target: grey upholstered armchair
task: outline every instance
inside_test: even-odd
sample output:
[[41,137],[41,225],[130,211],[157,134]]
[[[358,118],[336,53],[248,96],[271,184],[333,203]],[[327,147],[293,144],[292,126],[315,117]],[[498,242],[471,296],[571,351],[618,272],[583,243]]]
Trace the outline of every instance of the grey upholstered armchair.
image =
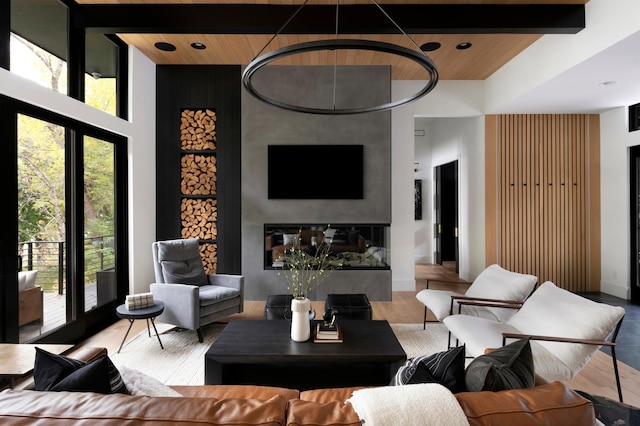
[[197,331],[199,341],[203,343],[203,339],[200,327],[235,313],[243,312],[244,290],[244,277],[240,275],[227,275],[221,274],[209,275],[205,273],[197,239],[179,239],[153,242],[152,249],[156,282],[149,285],[155,299],[163,301],[165,305],[164,311],[157,319],[162,322]]

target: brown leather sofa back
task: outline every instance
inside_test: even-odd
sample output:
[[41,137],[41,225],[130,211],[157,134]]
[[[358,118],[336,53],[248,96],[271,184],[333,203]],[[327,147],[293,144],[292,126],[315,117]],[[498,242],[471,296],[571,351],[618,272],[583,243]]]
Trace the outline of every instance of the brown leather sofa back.
[[65,426],[72,425],[113,426],[126,426],[187,424],[191,426],[232,424],[241,425],[285,426],[287,402],[282,396],[275,396],[267,400],[230,398],[221,400],[210,398],[131,396],[120,394],[111,394],[107,395],[79,392],[41,392],[24,390],[20,391],[10,390],[3,392],[0,401],[0,424],[8,426]]
[[536,426],[541,425],[563,425],[572,424],[584,426],[595,425],[595,416],[593,405],[561,382],[553,382],[539,386],[524,389],[494,392],[465,392],[454,394],[466,415],[471,426],[496,425]]
[[252,385],[203,385],[201,386],[172,386],[170,387],[186,397],[209,398],[223,399],[230,398],[237,398],[260,399],[266,400],[276,396],[282,396],[286,401],[299,398],[300,394],[298,390],[276,387]]
[[[61,392],[45,392],[10,390],[0,393],[0,424],[14,426],[30,425],[41,426],[83,425],[111,426],[168,425],[175,424],[204,425],[237,424],[248,425],[327,426],[331,425],[360,426],[360,419],[351,404],[345,402],[357,388],[320,389],[300,392],[290,389],[262,386],[211,385],[207,386],[171,386],[185,396],[176,398]],[[526,426],[551,425],[566,425],[569,418],[572,424],[595,425],[593,404],[560,382],[553,382],[527,389],[496,392],[464,392],[455,395],[471,426],[490,425]]]

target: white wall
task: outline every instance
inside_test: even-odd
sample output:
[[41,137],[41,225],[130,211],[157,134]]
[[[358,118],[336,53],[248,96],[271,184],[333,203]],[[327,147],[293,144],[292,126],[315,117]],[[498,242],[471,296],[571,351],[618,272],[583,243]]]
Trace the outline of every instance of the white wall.
[[640,144],[640,131],[628,132],[628,111],[626,107],[612,110],[601,114],[601,147],[600,151],[601,161],[601,264],[602,271],[601,288],[602,292],[614,295],[626,299],[630,298],[630,239],[631,235],[629,213],[630,209],[629,184],[629,158],[628,147]]
[[129,209],[128,213],[129,225],[129,293],[149,292],[149,284],[154,282],[154,271],[151,252],[151,245],[156,239],[156,74],[156,65],[132,46],[129,50],[129,85],[130,91],[129,108],[132,125],[128,148]]
[[[484,98],[483,81],[441,81],[431,93],[415,102],[392,110],[392,223],[391,227],[392,275],[393,291],[410,291],[415,289],[415,227],[413,203],[415,144],[414,130],[416,117],[475,117],[458,129],[453,130],[446,124],[431,130],[432,136],[441,140],[457,140],[452,149],[460,159],[460,198],[465,197],[473,204],[474,213],[461,213],[461,243],[464,247],[466,259],[461,259],[460,276],[466,280],[473,279],[484,267],[484,124],[483,114]],[[407,96],[422,87],[422,81],[392,81],[392,100]],[[437,155],[440,160],[445,157],[445,149],[440,147]],[[482,242],[476,241],[478,233],[482,233]],[[432,153],[435,164],[436,150]],[[450,135],[451,130],[460,136]],[[456,126],[466,121],[462,119]],[[468,203],[465,208],[471,208]]]
[[433,263],[433,193],[432,191],[433,179],[431,153],[432,147],[430,134],[431,124],[434,119],[428,118],[415,118],[415,128],[416,132],[424,132],[424,135],[415,135],[414,142],[414,161],[418,163],[417,170],[414,174],[414,179],[422,181],[422,220],[414,220],[414,238],[415,242],[414,257],[414,263],[419,264],[426,264]]

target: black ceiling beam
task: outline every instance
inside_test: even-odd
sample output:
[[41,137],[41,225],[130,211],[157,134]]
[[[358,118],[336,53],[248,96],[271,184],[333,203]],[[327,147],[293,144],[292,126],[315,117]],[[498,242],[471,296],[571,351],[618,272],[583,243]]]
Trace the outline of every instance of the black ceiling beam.
[[[116,5],[110,4],[90,5],[82,4],[72,25],[103,33],[190,33],[213,34],[275,34],[300,6],[294,5],[236,4],[134,4]],[[384,4],[383,8],[405,32],[412,34],[574,34],[585,28],[585,5],[482,5]],[[398,34],[398,30],[375,5],[339,5],[339,34]],[[282,34],[335,34],[335,5],[305,5],[291,22],[283,29]]]

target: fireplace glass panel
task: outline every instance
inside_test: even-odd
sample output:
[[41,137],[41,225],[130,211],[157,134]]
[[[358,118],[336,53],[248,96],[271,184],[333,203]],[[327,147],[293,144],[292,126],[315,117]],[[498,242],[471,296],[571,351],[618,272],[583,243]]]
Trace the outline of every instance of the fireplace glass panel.
[[286,268],[285,252],[293,247],[298,247],[311,255],[324,245],[329,244],[329,255],[331,259],[341,264],[341,270],[390,269],[390,251],[388,247],[390,227],[388,224],[333,224],[329,226],[325,224],[264,224],[265,249],[264,258],[264,269],[277,269]]

